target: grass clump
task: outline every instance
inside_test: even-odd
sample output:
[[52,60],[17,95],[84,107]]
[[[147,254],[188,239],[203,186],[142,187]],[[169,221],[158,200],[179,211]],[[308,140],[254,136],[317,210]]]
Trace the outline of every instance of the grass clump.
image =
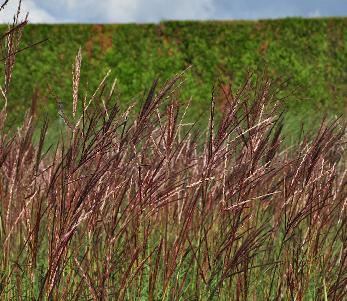
[[[81,63],[80,51],[75,62],[71,111],[60,107],[59,114],[64,124],[61,137],[51,145],[44,143],[49,126],[47,119],[43,122],[37,144],[32,140],[37,125],[29,111],[20,129],[10,134],[3,125],[8,114],[6,104],[1,111],[0,168],[0,247],[0,296],[2,300],[293,300],[344,300],[347,294],[346,179],[346,135],[343,121],[324,121],[313,137],[302,137],[299,143],[290,148],[281,147],[283,122],[277,82],[265,76],[249,76],[239,91],[225,91],[223,117],[216,119],[216,95],[211,95],[209,123],[205,131],[184,122],[189,107],[181,107],[178,93],[186,72],[178,74],[161,87],[154,81],[141,107],[135,111],[132,106],[122,111],[114,100],[114,86],[106,76],[92,96],[84,98],[78,94]],[[6,89],[2,89],[2,98],[7,99]]]

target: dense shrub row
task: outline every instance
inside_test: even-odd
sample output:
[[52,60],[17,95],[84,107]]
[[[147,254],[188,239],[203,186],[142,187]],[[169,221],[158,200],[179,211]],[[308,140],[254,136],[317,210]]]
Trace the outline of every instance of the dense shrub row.
[[56,118],[55,97],[59,98],[66,104],[70,103],[71,64],[79,45],[86,59],[82,73],[83,90],[91,92],[98,86],[100,75],[112,68],[112,76],[117,78],[117,93],[121,95],[123,109],[134,99],[141,98],[145,89],[150,85],[153,78],[159,76],[162,82],[189,66],[194,66],[187,75],[185,88],[181,90],[182,99],[192,98],[192,109],[188,116],[191,121],[208,109],[212,86],[220,80],[224,83],[232,83],[234,89],[238,89],[242,84],[249,69],[261,71],[266,67],[273,78],[281,76],[291,78],[290,85],[283,93],[292,95],[285,101],[289,108],[286,125],[290,130],[285,132],[298,131],[302,120],[317,125],[323,111],[331,115],[342,113],[346,105],[347,81],[347,18],[305,19],[292,18],[280,20],[268,20],[252,22],[164,22],[158,25],[151,24],[107,25],[29,25],[25,29],[22,46],[49,39],[47,41],[18,56],[12,86],[10,109],[15,112],[9,120],[21,120],[33,97],[38,99],[38,110],[49,112],[51,118]]

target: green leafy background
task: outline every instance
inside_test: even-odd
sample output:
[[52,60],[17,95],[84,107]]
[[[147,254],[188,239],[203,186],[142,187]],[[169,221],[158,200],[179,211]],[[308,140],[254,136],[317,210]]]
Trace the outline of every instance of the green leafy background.
[[[121,105],[125,106],[134,101],[140,102],[154,79],[158,76],[162,83],[190,65],[194,66],[188,71],[180,96],[183,101],[192,97],[192,107],[187,119],[194,119],[208,109],[213,85],[230,82],[235,90],[239,88],[249,70],[258,72],[266,69],[272,78],[280,77],[292,79],[286,92],[290,95],[286,100],[286,131],[297,132],[302,121],[310,127],[314,127],[326,112],[330,117],[346,113],[347,93],[347,18],[327,18],[311,19],[289,18],[280,20],[213,22],[165,22],[158,24],[92,25],[30,25],[25,28],[21,47],[49,38],[46,42],[18,54],[9,97],[9,123],[16,124],[23,118],[25,110],[30,108],[33,96],[38,95],[38,117],[47,112],[53,121],[57,119],[56,98],[61,99],[67,106],[71,105],[72,91],[72,64],[80,46],[83,54],[81,81],[81,98],[85,93],[91,95],[107,71],[111,69],[113,78],[117,78],[117,92]],[[1,26],[2,31],[6,31],[6,26]]]

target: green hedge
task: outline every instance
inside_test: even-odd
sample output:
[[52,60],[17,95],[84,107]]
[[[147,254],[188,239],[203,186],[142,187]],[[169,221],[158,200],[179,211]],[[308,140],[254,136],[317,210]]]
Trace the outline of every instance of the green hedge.
[[[48,38],[47,42],[19,54],[17,58],[9,101],[11,111],[10,118],[11,122],[17,122],[22,118],[24,110],[31,106],[31,97],[36,93],[40,96],[39,101],[40,114],[47,111],[52,119],[57,118],[55,103],[55,96],[70,106],[71,100],[71,77],[72,64],[79,47],[83,49],[82,76],[82,89],[92,93],[108,69],[112,69],[112,76],[118,79],[118,92],[123,106],[135,99],[141,100],[144,92],[158,75],[163,82],[192,63],[193,67],[188,73],[181,95],[182,99],[187,99],[192,96],[193,109],[190,118],[194,118],[208,108],[212,87],[218,79],[224,82],[231,81],[235,89],[239,86],[248,70],[262,70],[266,68],[271,76],[292,77],[290,88],[296,90],[286,101],[289,110],[287,114],[288,128],[295,131],[302,120],[317,121],[324,111],[331,115],[343,113],[347,99],[347,18],[333,18],[311,19],[290,18],[279,20],[214,22],[164,22],[159,24],[95,25],[30,25],[25,28],[22,46]],[[1,31],[6,29],[3,25]]]

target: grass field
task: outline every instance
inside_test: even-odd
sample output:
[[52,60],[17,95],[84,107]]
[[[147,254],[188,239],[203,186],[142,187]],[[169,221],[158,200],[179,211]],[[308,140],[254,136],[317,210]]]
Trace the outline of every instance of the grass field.
[[[313,131],[311,135],[302,134],[293,145],[283,144],[286,133],[282,130],[294,128],[283,113],[288,104],[283,103],[283,96],[288,93],[285,81],[276,80],[271,73],[250,74],[230,89],[223,83],[217,84],[211,97],[210,87],[216,78],[214,73],[198,90],[197,71],[183,70],[179,59],[143,73],[146,67],[134,64],[136,56],[128,45],[129,60],[122,60],[128,67],[128,78],[134,78],[134,82],[114,84],[113,75],[108,75],[98,84],[94,82],[104,69],[102,58],[107,59],[107,51],[91,47],[94,58],[76,51],[73,58],[55,58],[54,65],[44,63],[45,47],[17,53],[22,35],[39,30],[31,39],[39,40],[47,34],[52,40],[61,38],[54,30],[73,29],[64,39],[74,36],[77,28],[86,35],[85,27],[27,27],[21,23],[1,37],[5,76],[1,85],[0,138],[0,300],[296,300],[339,301],[347,299],[347,213],[346,118],[322,121],[316,116],[318,128],[314,127],[307,106],[299,107]],[[16,121],[19,99],[29,99],[36,72],[42,77],[37,82],[38,96],[20,106],[27,111],[24,121]],[[331,80],[336,86],[336,99],[322,103],[322,108],[341,110],[343,82]],[[61,133],[45,119],[38,123],[34,120],[42,109],[59,116]],[[135,97],[134,107],[119,102],[118,88]],[[207,122],[196,123],[197,106],[206,109]],[[49,83],[58,100],[58,107],[51,105],[46,87]],[[346,22],[338,20],[286,20],[293,26],[302,22]],[[302,95],[319,92],[303,81]],[[198,24],[167,23],[165,28],[182,28]],[[195,99],[189,107],[183,97],[190,90]],[[67,48],[56,40],[49,53]],[[147,28],[153,30],[160,27],[142,26],[106,27],[111,28]],[[160,71],[167,82],[153,80]],[[331,74],[345,74],[337,66]],[[255,23],[240,23],[249,30]],[[74,63],[65,69],[65,59]],[[179,73],[168,74],[178,66]],[[325,85],[322,94],[331,92]],[[205,64],[202,47],[201,66]],[[24,83],[21,91],[16,84]],[[124,40],[132,36],[124,33]],[[201,106],[195,100],[202,98]]]

